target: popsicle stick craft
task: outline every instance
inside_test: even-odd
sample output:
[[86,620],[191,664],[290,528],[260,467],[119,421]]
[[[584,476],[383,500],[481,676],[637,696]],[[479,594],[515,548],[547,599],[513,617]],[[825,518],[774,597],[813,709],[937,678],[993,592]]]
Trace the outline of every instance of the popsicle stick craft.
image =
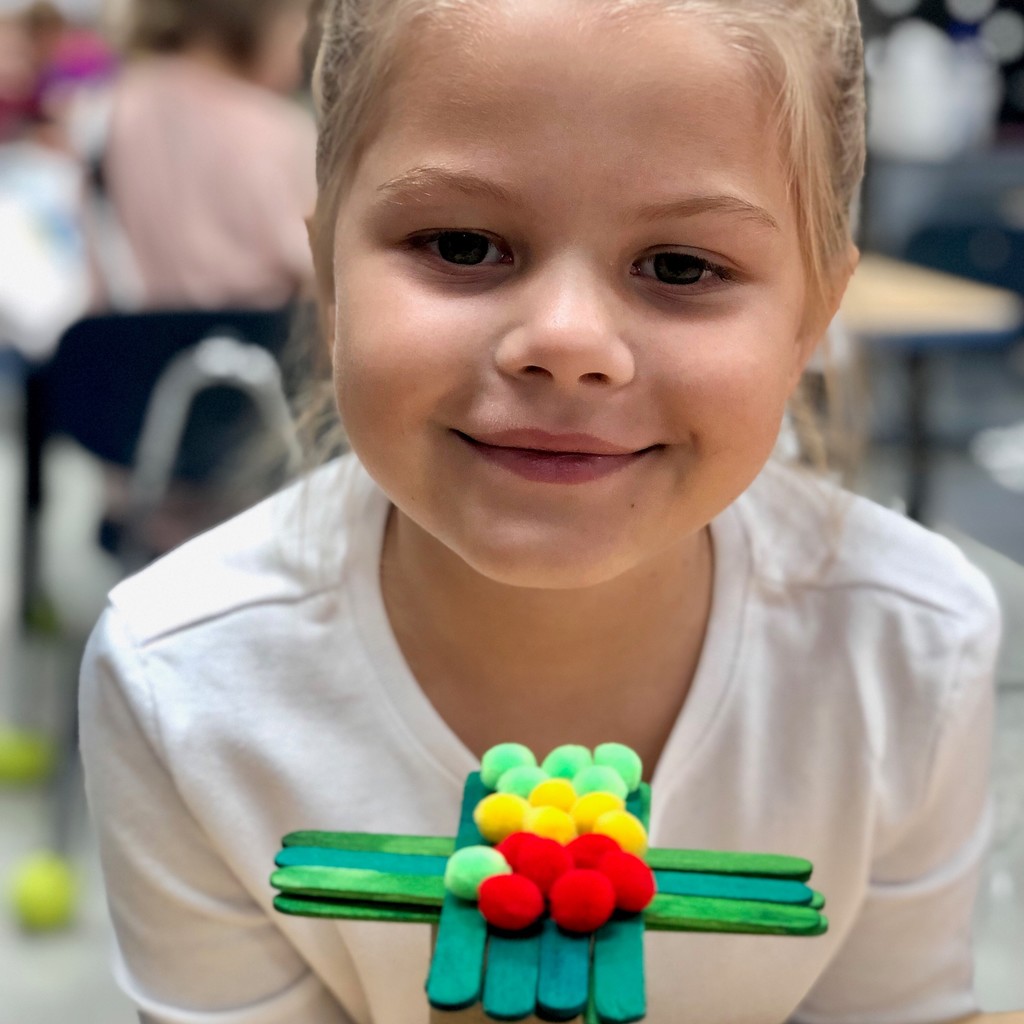
[[425,988],[434,1009],[456,1011],[480,1004],[489,1019],[514,1022],[535,1015],[546,1021],[568,1021],[583,1015],[588,1024],[623,1024],[644,1019],[646,1009],[643,949],[645,929],[814,936],[827,931],[823,897],[806,884],[813,870],[809,860],[781,855],[648,848],[650,793],[638,755],[624,745],[608,743],[592,751],[575,745],[556,748],[539,766],[533,752],[518,744],[501,744],[486,753],[479,772],[468,776],[455,838],[311,831],[285,835],[272,877],[277,911],[300,916],[413,922],[437,925],[437,939]]

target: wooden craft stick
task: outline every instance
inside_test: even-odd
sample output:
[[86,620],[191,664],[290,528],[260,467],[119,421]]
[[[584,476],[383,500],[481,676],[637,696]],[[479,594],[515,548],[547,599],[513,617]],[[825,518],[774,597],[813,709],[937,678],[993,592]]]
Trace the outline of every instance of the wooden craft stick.
[[280,894],[274,898],[274,908],[289,915],[333,919],[378,920],[412,923],[437,924],[440,918],[440,907],[418,906],[404,904],[364,903],[352,900],[334,901],[318,898]]
[[725,851],[680,850],[651,848],[645,858],[652,869],[698,872],[717,874],[757,876],[807,881],[812,872],[812,863],[805,859],[773,854],[754,854]]
[[801,882],[786,880],[756,878],[749,876],[709,874],[660,870],[654,872],[658,892],[682,896],[699,896],[739,900],[750,900],[797,905],[811,905],[815,894],[811,888]]
[[[811,876],[812,866],[806,859],[776,854],[755,854],[726,851],[678,850],[653,847],[645,856],[652,869],[754,876],[805,881]],[[296,831],[284,837],[282,845],[389,853],[400,853],[447,857],[455,850],[455,840],[449,837],[399,835],[350,832]]]
[[[481,999],[487,931],[486,922],[476,905],[463,900],[448,892],[444,899],[427,986],[428,999],[434,1008],[448,1010],[459,1010],[476,1004]],[[487,793],[478,773],[471,773],[466,782],[455,848],[480,844],[484,841],[474,822],[473,813],[476,806]]]
[[612,919],[595,934],[593,952],[593,1007],[599,1024],[625,1024],[643,1019],[646,1013],[646,1002],[644,964],[643,923],[636,918]]
[[444,876],[448,857],[411,854],[295,846],[282,849],[276,857],[276,863],[279,867],[298,866],[315,866],[364,869],[399,874]]
[[488,939],[483,1001],[484,1012],[490,1017],[502,1021],[515,1021],[525,1019],[535,1012],[537,997],[541,940],[541,931],[538,927],[528,934],[506,935],[491,930]]
[[818,935],[827,929],[827,920],[817,911],[808,907],[757,902],[657,894],[644,915],[647,927],[660,930],[675,930],[764,933],[771,934]]
[[337,899],[350,898],[363,901],[380,901],[435,905],[445,898],[445,889],[443,876],[405,875],[349,868],[315,867],[287,867],[278,869],[271,877],[271,884],[286,893],[297,895],[324,896]]
[[449,857],[455,848],[455,840],[451,837],[418,836],[353,832],[334,832],[306,830],[291,833],[282,840],[282,846],[314,847],[347,850],[363,850],[372,852],[416,854]]
[[[646,1012],[644,961],[644,940],[645,922],[641,914],[628,917],[614,918],[596,933],[593,946],[591,990],[594,1009],[601,1024],[624,1024],[642,1019]],[[645,783],[627,798],[626,809],[633,814],[648,828],[650,820],[650,787]]]
[[537,1015],[551,1021],[569,1021],[583,1013],[588,1003],[590,983],[591,935],[575,935],[562,931],[551,918],[546,918],[543,923],[539,960],[540,964],[537,993]]

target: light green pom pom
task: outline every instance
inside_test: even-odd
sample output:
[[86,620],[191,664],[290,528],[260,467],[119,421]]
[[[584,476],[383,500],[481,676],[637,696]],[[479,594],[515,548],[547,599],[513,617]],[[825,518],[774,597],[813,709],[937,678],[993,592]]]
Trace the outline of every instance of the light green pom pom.
[[584,769],[576,775],[572,781],[575,789],[580,796],[593,792],[605,792],[614,794],[624,800],[628,794],[626,784],[621,775],[612,766],[595,766]]
[[481,780],[490,790],[495,788],[500,777],[511,768],[527,765],[536,767],[537,763],[536,758],[532,751],[524,745],[516,743],[503,743],[490,748],[483,756],[481,763]]
[[547,781],[549,776],[541,767],[526,765],[521,765],[508,770],[501,775],[497,783],[497,791],[503,793],[511,793],[528,799],[534,788],[542,782]]
[[553,778],[564,778],[572,781],[578,773],[593,765],[593,758],[589,749],[580,745],[567,744],[555,748],[547,755],[542,764],[543,769]]
[[458,850],[449,857],[444,876],[444,881],[446,888],[460,898],[472,901],[477,901],[479,888],[483,881],[491,877],[512,873],[512,869],[503,855],[491,846],[467,846]]
[[642,779],[643,768],[641,758],[633,749],[625,745],[617,743],[605,743],[598,746],[594,752],[594,765],[611,767],[619,773],[626,785],[627,790],[630,794],[637,789]]

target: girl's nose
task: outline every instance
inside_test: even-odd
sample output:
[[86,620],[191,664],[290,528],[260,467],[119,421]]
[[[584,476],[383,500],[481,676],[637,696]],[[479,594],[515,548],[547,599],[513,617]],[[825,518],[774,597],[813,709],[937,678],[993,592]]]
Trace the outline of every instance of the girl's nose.
[[502,373],[519,378],[533,377],[569,389],[584,386],[620,387],[632,381],[636,371],[634,353],[618,332],[610,314],[608,290],[582,274],[537,282],[525,298],[526,311],[519,318],[516,326],[502,338],[495,356],[498,368]]

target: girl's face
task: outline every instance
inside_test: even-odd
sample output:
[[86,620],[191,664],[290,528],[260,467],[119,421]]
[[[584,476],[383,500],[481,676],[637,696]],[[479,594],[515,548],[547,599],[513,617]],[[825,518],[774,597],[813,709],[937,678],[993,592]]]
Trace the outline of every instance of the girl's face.
[[402,515],[486,577],[516,585],[565,588],[593,584],[642,567],[687,544],[752,482],[773,449],[786,402],[831,311],[808,317],[805,279],[794,215],[764,105],[742,59],[717,33],[692,20],[658,15],[613,22],[574,0],[517,0],[483,22],[431,26],[407,47],[373,135],[341,202],[335,241],[333,358],[338,401],[351,445]]

